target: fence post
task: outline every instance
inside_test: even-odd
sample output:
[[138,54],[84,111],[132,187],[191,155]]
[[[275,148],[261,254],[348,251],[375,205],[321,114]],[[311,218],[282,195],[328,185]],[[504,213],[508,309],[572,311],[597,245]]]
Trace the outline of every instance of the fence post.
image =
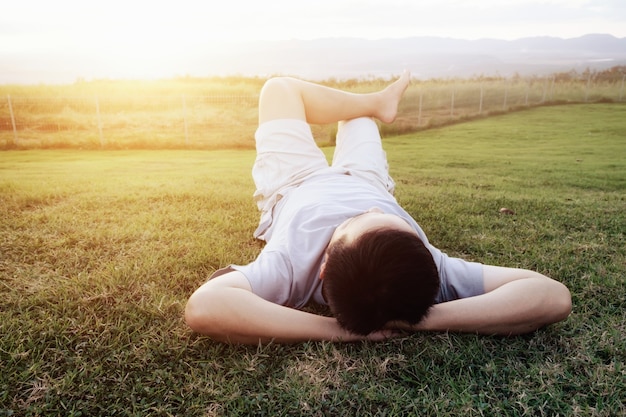
[[451,102],[451,106],[450,117],[453,117],[454,113],[454,109],[455,93],[454,87],[452,87]]
[[588,103],[590,85],[591,79],[591,71],[589,71],[588,78],[585,91],[585,97],[584,101]]
[[97,117],[99,136],[101,148],[105,147],[104,146],[103,134],[102,129],[102,124],[99,106],[99,100],[97,94],[95,97],[95,101]]
[[483,84],[481,84],[480,87],[480,96],[479,111],[479,115],[483,114],[482,113],[483,105],[483,93],[484,95],[483,88]]
[[530,79],[527,83],[526,87],[525,104],[527,107],[529,102],[529,98],[530,86],[531,82]]
[[541,103],[544,104],[546,100],[547,93],[548,87],[547,88],[548,78],[544,79],[543,90],[542,100]]
[[626,74],[624,74],[622,80],[620,92],[619,99],[620,103],[622,101],[624,89],[624,85],[626,77]]
[[18,145],[18,139],[16,126],[14,114],[11,100],[10,95],[7,95],[7,97],[9,109],[12,125],[13,132],[14,134],[14,145]]
[[182,95],[183,115],[184,126],[185,142],[186,145],[189,145],[188,128],[186,113],[186,102],[185,95]]
[[419,99],[418,118],[418,126],[421,126],[422,110],[423,93],[421,89],[420,90]]
[[503,106],[503,111],[506,111],[507,107],[507,103],[508,93],[509,82],[507,81],[505,81],[504,95]]

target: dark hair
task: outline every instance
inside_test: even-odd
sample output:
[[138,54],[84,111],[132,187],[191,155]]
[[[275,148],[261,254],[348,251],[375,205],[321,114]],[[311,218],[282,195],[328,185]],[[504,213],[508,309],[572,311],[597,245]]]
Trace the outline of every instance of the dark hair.
[[439,275],[431,254],[416,234],[395,229],[383,228],[366,232],[349,244],[342,240],[335,242],[328,248],[323,280],[323,294],[334,316],[343,327],[356,334],[366,335],[381,328],[390,321],[405,321],[414,325],[423,318],[433,304],[439,288]]

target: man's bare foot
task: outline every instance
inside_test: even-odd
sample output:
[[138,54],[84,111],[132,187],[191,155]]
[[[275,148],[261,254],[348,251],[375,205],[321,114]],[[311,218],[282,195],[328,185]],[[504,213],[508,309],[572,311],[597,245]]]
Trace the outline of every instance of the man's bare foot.
[[384,123],[392,123],[397,116],[398,106],[401,99],[410,82],[410,71],[405,70],[398,80],[397,80],[379,93],[381,97],[381,103],[378,111],[375,117]]

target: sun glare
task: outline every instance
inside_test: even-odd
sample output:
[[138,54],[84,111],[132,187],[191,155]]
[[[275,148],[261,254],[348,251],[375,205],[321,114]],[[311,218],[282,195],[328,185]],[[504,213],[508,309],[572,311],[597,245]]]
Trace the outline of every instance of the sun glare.
[[245,63],[246,56],[243,41],[306,39],[334,37],[353,37],[369,39],[433,36],[467,39],[487,38],[514,39],[526,36],[545,36],[575,37],[590,33],[610,33],[616,36],[625,36],[622,14],[610,10],[608,1],[592,8],[585,0],[515,0],[505,3],[494,0],[479,0],[470,3],[459,0],[427,0],[420,2],[405,0],[386,0],[363,2],[356,0],[320,0],[314,3],[289,0],[275,0],[271,3],[242,0],[215,3],[180,0],[174,3],[136,2],[125,0],[111,0],[107,2],[86,2],[82,0],[25,0],[4,5],[0,19],[0,58],[5,71],[17,75],[29,71],[33,74],[54,73],[66,81],[70,78],[157,78],[186,75],[186,68],[204,68],[207,74],[219,73],[224,66],[220,59],[225,53],[232,59]]
[[[73,78],[154,78],[185,75],[185,63],[193,62],[195,58],[223,52],[237,47],[237,42],[258,38],[260,23],[255,20],[261,7],[252,2],[243,11],[228,3],[217,6],[205,5],[201,12],[183,0],[177,6],[113,0],[106,4],[67,0],[58,2],[27,1],[15,2],[8,6],[8,13],[14,17],[10,27],[3,27],[4,33],[0,33],[0,53],[28,56],[29,62],[37,59],[51,61],[50,71],[73,73]],[[207,67],[207,73],[211,73],[213,68]],[[11,27],[20,28],[11,32]]]

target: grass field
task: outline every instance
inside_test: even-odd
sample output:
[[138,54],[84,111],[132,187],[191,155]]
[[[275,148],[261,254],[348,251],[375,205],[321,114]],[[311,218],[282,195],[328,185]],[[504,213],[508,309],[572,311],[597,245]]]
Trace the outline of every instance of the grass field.
[[[4,151],[0,157],[0,416],[62,415],[66,416],[123,415],[149,416],[278,415],[589,416],[617,416],[626,414],[626,244],[626,107],[615,103],[540,108],[384,139],[400,201],[424,228],[431,241],[449,254],[483,262],[535,269],[567,284],[573,295],[573,313],[567,320],[527,336],[508,338],[453,334],[419,334],[382,343],[270,345],[259,347],[227,346],[189,332],[181,316],[187,297],[220,265],[252,261],[262,246],[250,237],[257,221],[250,170],[255,153],[249,150],[57,151]],[[502,206],[515,211],[515,215],[500,215]]]

